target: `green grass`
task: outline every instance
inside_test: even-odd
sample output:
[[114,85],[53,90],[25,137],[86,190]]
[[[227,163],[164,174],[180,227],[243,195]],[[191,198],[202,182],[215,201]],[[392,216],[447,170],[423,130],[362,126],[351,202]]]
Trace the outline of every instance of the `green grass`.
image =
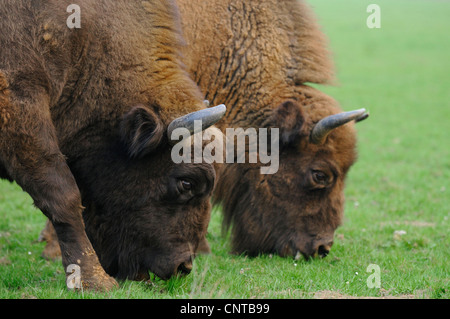
[[[152,284],[125,281],[115,291],[104,294],[67,292],[61,263],[45,261],[40,256],[44,244],[35,242],[45,222],[44,216],[32,206],[32,200],[14,184],[0,181],[0,298],[300,298],[325,297],[379,297],[450,298],[450,252],[449,229],[450,207],[450,154],[449,131],[450,109],[450,42],[448,37],[450,5],[449,1],[378,0],[382,13],[381,29],[368,29],[366,25],[366,6],[374,1],[358,0],[310,0],[329,39],[336,64],[339,83],[336,87],[316,86],[337,99],[345,110],[366,107],[371,113],[370,119],[358,125],[359,159],[347,178],[345,221],[337,232],[333,249],[327,258],[307,262],[273,256],[250,257],[229,255],[229,242],[220,235],[221,215],[214,210],[208,236],[213,254],[196,258],[193,274],[164,282],[155,278]],[[369,264],[378,264],[381,270],[381,288],[367,288],[369,274],[366,270]],[[396,239],[393,233],[401,229],[407,233]]]

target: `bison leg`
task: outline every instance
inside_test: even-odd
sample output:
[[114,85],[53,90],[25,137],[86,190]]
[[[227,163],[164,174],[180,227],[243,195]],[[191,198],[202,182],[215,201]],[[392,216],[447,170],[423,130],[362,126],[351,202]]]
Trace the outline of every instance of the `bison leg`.
[[82,217],[81,195],[74,178],[64,158],[59,149],[55,130],[48,111],[48,99],[44,94],[40,97],[28,98],[18,98],[6,89],[0,92],[1,107],[8,112],[8,121],[1,123],[0,128],[0,160],[8,175],[20,185],[32,198],[35,204],[51,221],[56,231],[62,254],[62,262],[65,270],[72,269],[80,270],[82,288],[91,289],[107,290],[117,286],[117,282],[105,273],[85,232]]
[[41,232],[38,241],[41,242],[46,242],[46,245],[42,253],[42,257],[48,260],[55,260],[61,257],[61,251],[56,232],[51,222],[47,220],[45,227]]
[[210,246],[205,236],[200,242],[198,247],[196,251],[196,254],[210,254],[211,252]]

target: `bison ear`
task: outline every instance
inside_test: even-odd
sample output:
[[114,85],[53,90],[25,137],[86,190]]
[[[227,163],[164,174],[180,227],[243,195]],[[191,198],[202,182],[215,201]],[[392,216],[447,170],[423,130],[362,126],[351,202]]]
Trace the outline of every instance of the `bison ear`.
[[271,123],[274,128],[279,128],[280,132],[280,142],[285,145],[292,143],[298,139],[301,135],[301,129],[305,121],[304,115],[300,105],[296,102],[292,100],[287,100],[274,109],[271,118]]
[[160,143],[164,134],[164,128],[162,122],[153,110],[143,106],[137,106],[133,108],[123,116],[120,126],[120,131],[122,139],[128,149],[129,156],[136,159],[144,156],[154,150]]

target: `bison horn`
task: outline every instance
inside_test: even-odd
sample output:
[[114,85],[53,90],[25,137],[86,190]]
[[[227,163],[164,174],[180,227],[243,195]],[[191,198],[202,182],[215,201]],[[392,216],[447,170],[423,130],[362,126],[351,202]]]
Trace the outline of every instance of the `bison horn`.
[[226,111],[226,107],[223,103],[214,107],[204,109],[185,115],[174,120],[170,123],[167,129],[167,133],[170,141],[171,141],[172,132],[178,128],[186,128],[192,135],[197,132],[194,132],[194,121],[198,120],[202,120],[202,131],[208,128],[213,125],[221,119],[224,115]]
[[317,144],[323,144],[323,143],[330,132],[336,128],[345,124],[353,120],[357,122],[361,121],[367,118],[369,115],[364,108],[362,109],[331,115],[319,121],[313,128],[310,137],[312,143]]

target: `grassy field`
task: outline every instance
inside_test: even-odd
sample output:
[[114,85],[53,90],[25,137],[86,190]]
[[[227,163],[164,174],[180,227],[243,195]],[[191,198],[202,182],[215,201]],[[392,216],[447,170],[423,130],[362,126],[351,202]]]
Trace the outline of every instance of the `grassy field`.
[[[450,242],[449,237],[450,193],[450,80],[449,1],[401,0],[376,0],[381,8],[381,29],[368,29],[366,6],[375,1],[357,0],[310,0],[329,39],[337,68],[338,86],[318,87],[336,98],[345,110],[367,107],[371,114],[370,120],[358,124],[359,144],[359,159],[347,179],[345,222],[336,232],[335,245],[326,259],[306,261],[267,255],[252,259],[228,254],[229,242],[221,236],[221,215],[217,208],[213,213],[208,236],[213,254],[196,258],[193,273],[186,277],[162,281],[156,278],[149,284],[128,281],[122,282],[119,289],[106,294],[67,292],[61,263],[45,261],[40,256],[44,244],[35,242],[45,222],[44,216],[32,206],[32,200],[16,185],[0,180],[0,298],[348,298],[359,297],[420,298],[450,298]],[[370,264],[379,265],[381,288],[368,288],[367,281],[371,273],[366,270]]]

